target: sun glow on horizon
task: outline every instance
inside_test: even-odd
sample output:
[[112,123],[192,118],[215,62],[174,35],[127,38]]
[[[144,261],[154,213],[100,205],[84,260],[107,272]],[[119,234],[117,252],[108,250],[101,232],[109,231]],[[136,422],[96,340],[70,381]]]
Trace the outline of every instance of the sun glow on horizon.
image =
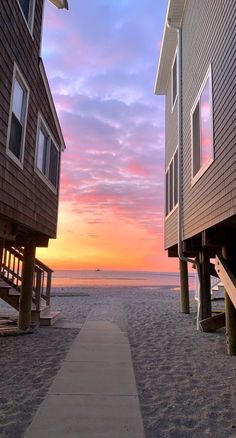
[[177,269],[176,260],[172,264],[163,251],[162,233],[154,235],[152,232],[134,221],[118,217],[110,211],[100,213],[100,220],[92,219],[88,213],[78,213],[72,210],[69,202],[61,201],[60,206],[58,234],[57,240],[51,239],[48,248],[38,248],[36,256],[53,269],[64,269],[68,270],[89,269],[93,270],[98,268],[105,269],[130,270],[157,271],[163,272],[167,270],[176,271]]

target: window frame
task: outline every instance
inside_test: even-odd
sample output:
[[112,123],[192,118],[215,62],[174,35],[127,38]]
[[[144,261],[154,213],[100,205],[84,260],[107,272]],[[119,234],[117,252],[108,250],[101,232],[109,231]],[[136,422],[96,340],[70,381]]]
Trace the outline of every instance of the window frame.
[[18,5],[23,18],[26,24],[32,38],[33,38],[34,22],[35,12],[36,0],[30,0],[31,4],[30,9],[30,17],[28,21],[27,20],[25,16],[21,6],[19,0],[17,0],[17,3]]
[[[176,179],[174,162],[176,155],[178,160],[178,146],[177,146],[174,152],[166,169],[165,174],[165,220],[169,218],[178,207],[178,193],[179,187],[178,182],[179,184],[178,171],[178,161],[177,163],[177,177]],[[175,204],[175,193],[176,195],[175,187],[176,189],[175,184],[177,184],[177,201]],[[170,171],[172,168],[172,188],[171,185],[171,178]],[[171,193],[172,195],[172,200],[171,197]]]
[[[9,112],[8,125],[7,137],[6,150],[7,155],[23,170],[24,155],[25,149],[26,131],[28,114],[28,110],[30,93],[30,89],[27,83],[19,69],[15,62],[14,62],[12,79],[11,96]],[[15,82],[16,80],[18,81],[26,93],[24,123],[22,126],[21,150],[20,155],[20,159],[9,149],[10,144],[10,138],[12,121],[13,107],[13,102]]]
[[[50,189],[57,195],[59,188],[59,182],[60,160],[60,148],[55,140],[55,139],[50,130],[41,113],[38,114],[37,131],[36,136],[35,159],[34,169],[37,174]],[[49,139],[47,142],[46,161],[46,175],[38,166],[38,158],[39,138],[40,130],[45,134],[46,134]],[[51,146],[52,142],[58,152],[57,173],[57,179],[56,186],[51,182],[49,178],[50,160]],[[48,145],[50,140],[50,147]]]
[[[190,112],[191,124],[191,185],[193,186],[203,175],[215,160],[214,153],[214,135],[213,112],[213,100],[212,77],[212,66],[211,63],[205,76],[193,105]],[[199,170],[194,174],[194,161],[196,156],[196,152],[194,150],[194,121],[193,123],[194,115],[198,105],[199,105],[199,113],[200,111],[200,101],[203,91],[208,80],[209,80],[209,93],[210,113],[211,117],[210,121],[211,145],[211,156],[208,160],[203,166],[199,167]],[[199,118],[199,126],[198,128],[200,133],[201,126],[200,117]],[[199,155],[201,151],[201,145],[199,140]]]
[[[173,61],[171,67],[171,107],[173,113],[178,97],[178,48],[176,48]],[[173,74],[175,62],[176,62],[176,95],[174,101],[173,100],[174,94],[173,96],[174,82],[174,78]]]

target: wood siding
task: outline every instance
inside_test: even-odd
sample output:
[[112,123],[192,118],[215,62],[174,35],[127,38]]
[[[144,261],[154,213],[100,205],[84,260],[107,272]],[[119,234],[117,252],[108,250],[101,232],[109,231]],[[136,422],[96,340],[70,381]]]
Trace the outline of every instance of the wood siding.
[[[0,214],[10,220],[50,237],[55,237],[56,233],[58,201],[58,195],[54,193],[36,173],[34,168],[35,160],[36,138],[38,115],[40,110],[60,148],[60,142],[48,99],[39,68],[39,62],[43,4],[43,0],[36,0],[34,22],[33,39],[30,33],[21,12],[17,1],[4,0],[0,9],[0,139]],[[11,158],[6,155],[6,147],[12,83],[14,62],[16,64],[28,85],[30,89],[23,168],[22,170]]]
[[[183,22],[183,118],[184,170],[184,238],[186,239],[235,215],[236,215],[236,155],[235,116],[236,102],[235,95],[236,91],[235,74],[235,50],[236,32],[235,27],[236,9],[234,0],[197,0],[189,0],[186,7]],[[212,69],[213,99],[213,110],[214,162],[192,187],[191,182],[191,110],[211,63]],[[177,242],[177,226],[174,233],[174,220],[170,223],[166,223],[166,246],[170,247]],[[169,122],[171,115],[166,114],[167,123],[166,127],[167,133],[175,128]],[[167,104],[166,112],[170,111]],[[167,101],[171,97],[167,95]],[[172,139],[175,134],[171,133]]]
[[[178,113],[178,96],[175,105],[172,112],[172,106],[171,83],[171,70],[169,73],[169,83],[166,98],[166,118],[165,123],[166,127],[165,138],[165,172],[168,167],[171,160],[172,159],[178,145],[178,125],[177,121]],[[165,225],[164,242],[165,248],[168,248],[175,244],[176,244],[177,232],[177,214],[178,208],[167,216],[165,220]],[[173,53],[173,61],[175,54],[175,50]]]
[[178,141],[177,118],[178,113],[177,109],[178,105],[178,96],[173,110],[172,112],[172,107],[171,84],[171,70],[169,76],[169,83],[166,98],[166,118],[165,123],[166,127],[165,138],[165,170],[169,164],[178,145]]
[[169,248],[176,244],[177,242],[178,216],[178,206],[167,218],[165,222],[164,245],[165,249]]

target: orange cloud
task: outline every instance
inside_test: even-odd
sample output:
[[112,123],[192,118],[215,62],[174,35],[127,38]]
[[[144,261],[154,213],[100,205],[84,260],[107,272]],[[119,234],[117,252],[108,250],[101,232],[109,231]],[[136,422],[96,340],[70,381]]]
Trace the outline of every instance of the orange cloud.
[[177,270],[176,262],[168,258],[163,249],[163,235],[164,125],[164,100],[153,95],[154,73],[156,69],[157,47],[159,48],[166,7],[166,0],[150,6],[150,2],[120,2],[110,0],[102,5],[100,1],[94,0],[92,9],[89,2],[71,2],[69,13],[61,13],[46,2],[43,52],[47,71],[67,146],[62,161],[58,238],[50,243],[49,249],[40,249],[37,255],[54,268],[69,269],[92,268],[133,269],[161,271]]
[[102,213],[96,217],[97,212],[91,222],[91,215],[87,213],[78,214],[72,211],[70,203],[62,202],[60,210],[60,216],[58,236],[57,240],[51,240],[50,244],[48,249],[38,249],[37,256],[54,269],[95,269],[98,267],[104,269],[118,269],[139,270],[160,271],[177,270],[177,266],[173,262],[170,264],[163,249],[162,235],[153,235],[134,221],[125,219],[117,216],[111,212]]

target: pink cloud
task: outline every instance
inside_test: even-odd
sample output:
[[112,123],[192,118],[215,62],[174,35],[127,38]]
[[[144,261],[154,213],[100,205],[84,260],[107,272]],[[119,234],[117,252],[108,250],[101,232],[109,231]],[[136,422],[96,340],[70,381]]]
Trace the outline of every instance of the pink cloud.
[[78,222],[85,213],[91,228],[89,233],[93,238],[93,228],[98,223],[103,223],[103,216],[110,212],[118,218],[145,230],[153,241],[153,252],[157,249],[155,245],[157,233],[161,233],[163,224],[164,136],[164,100],[153,95],[158,50],[160,46],[161,32],[157,28],[161,10],[165,10],[166,0],[154,5],[153,0],[138,3],[133,1],[125,2],[94,0],[92,8],[90,2],[71,2],[69,12],[59,11],[45,3],[45,26],[44,47],[45,63],[67,147],[62,159],[62,170],[60,194],[61,200],[70,202],[71,208],[78,216]]
[[136,175],[147,177],[149,174],[148,170],[143,166],[139,163],[136,161],[134,160],[130,162],[127,168],[128,172],[129,172]]

